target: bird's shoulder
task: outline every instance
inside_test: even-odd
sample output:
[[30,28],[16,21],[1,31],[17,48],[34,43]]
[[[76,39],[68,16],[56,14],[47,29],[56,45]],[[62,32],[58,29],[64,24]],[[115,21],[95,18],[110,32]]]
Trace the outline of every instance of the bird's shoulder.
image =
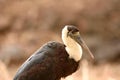
[[41,47],[34,53],[33,54],[32,56],[27,59],[27,64],[29,62],[30,63],[37,62],[37,61],[41,62],[42,61],[47,57],[55,57],[57,55],[61,55],[62,57],[62,54],[66,53],[65,46],[65,45],[59,42],[53,41],[49,41],[51,42],[48,42]]
[[34,54],[37,55],[42,53],[43,54],[51,54],[60,53],[61,51],[65,51],[65,45],[62,43],[54,41],[50,41],[46,43],[37,50]]
[[42,50],[43,48],[43,50],[47,48],[51,49],[52,50],[57,49],[55,50],[60,49],[66,48],[64,47],[66,46],[62,43],[55,41],[50,41],[48,42],[41,47]]

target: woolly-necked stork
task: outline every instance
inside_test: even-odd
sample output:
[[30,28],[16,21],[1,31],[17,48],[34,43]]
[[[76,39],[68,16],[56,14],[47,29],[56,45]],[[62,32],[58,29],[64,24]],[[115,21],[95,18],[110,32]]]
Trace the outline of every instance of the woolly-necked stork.
[[19,69],[14,77],[14,79],[12,80],[60,80],[60,78],[65,77],[73,73],[78,69],[80,60],[81,60],[82,54],[82,48],[86,49],[90,54],[92,58],[94,58],[88,47],[87,47],[85,43],[80,36],[79,30],[74,26],[70,25],[67,25],[63,28],[62,33],[62,37],[63,43],[55,42],[56,41],[51,41],[47,43],[44,45],[34,53],[31,57],[27,59]]

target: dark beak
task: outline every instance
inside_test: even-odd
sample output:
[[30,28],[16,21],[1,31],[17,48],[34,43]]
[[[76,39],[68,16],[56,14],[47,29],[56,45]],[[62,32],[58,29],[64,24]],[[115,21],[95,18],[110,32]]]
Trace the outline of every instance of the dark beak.
[[77,32],[74,34],[70,33],[69,36],[75,40],[80,46],[88,52],[92,59],[94,59],[94,57],[92,53],[85,43],[84,41],[80,36],[79,32]]

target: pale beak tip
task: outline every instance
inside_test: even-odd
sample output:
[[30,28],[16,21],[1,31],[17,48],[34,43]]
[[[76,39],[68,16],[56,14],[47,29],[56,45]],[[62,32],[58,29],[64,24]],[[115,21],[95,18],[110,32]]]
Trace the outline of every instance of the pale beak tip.
[[95,59],[94,55],[92,54],[90,50],[89,51],[90,55],[92,59]]
[[93,55],[91,56],[93,60],[94,59],[95,59]]

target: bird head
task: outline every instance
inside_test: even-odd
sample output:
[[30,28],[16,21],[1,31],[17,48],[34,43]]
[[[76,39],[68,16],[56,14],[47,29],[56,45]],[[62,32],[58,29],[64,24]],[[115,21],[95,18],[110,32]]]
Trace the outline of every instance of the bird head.
[[[84,49],[87,51],[87,53],[89,53],[90,56],[91,56],[92,59],[94,59],[94,57],[93,55],[87,46],[82,38],[81,37],[78,29],[77,29],[78,28],[72,25],[66,25],[63,29],[62,31],[62,39],[64,43],[67,47],[71,47],[71,48],[74,47],[74,44],[79,45],[80,47],[82,47],[81,49],[83,48]],[[72,43],[72,40],[74,43]],[[74,48],[75,49],[75,48]],[[77,50],[77,49],[76,50]],[[75,51],[75,50],[74,51]]]

